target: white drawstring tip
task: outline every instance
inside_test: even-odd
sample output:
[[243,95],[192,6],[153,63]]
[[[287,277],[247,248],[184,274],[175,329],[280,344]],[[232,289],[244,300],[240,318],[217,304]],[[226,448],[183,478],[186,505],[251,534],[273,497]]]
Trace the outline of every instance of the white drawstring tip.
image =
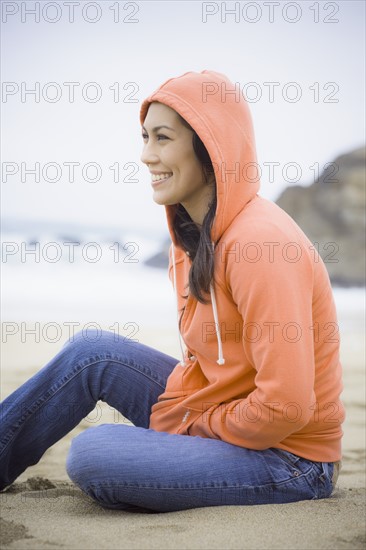
[[218,359],[216,362],[218,363],[216,364],[223,365],[225,364],[225,360],[224,358],[220,358],[222,359]]

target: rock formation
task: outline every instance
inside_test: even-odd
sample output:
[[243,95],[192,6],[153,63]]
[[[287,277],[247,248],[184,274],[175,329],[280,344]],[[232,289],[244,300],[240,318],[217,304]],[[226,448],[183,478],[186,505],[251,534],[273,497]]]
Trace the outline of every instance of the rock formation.
[[282,208],[296,221],[316,247],[324,261],[333,284],[340,286],[360,286],[365,284],[365,155],[366,149],[362,147],[349,153],[341,155],[334,160],[313,184],[306,187],[297,185],[286,188],[275,202]]

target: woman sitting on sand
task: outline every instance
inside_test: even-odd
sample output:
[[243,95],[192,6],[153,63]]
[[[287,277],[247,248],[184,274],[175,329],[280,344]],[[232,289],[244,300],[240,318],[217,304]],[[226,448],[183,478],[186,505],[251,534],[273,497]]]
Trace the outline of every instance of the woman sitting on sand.
[[[258,195],[259,185],[254,136],[250,114],[244,98],[234,92],[234,85],[222,74],[206,70],[200,73],[190,72],[168,80],[143,102],[140,114],[143,142],[142,161],[150,171],[154,202],[165,206],[171,239],[169,273],[176,294],[182,354],[180,361],[152,348],[105,331],[85,340],[81,332],[67,342],[53,360],[3,402],[0,447],[0,489],[9,485],[29,466],[38,462],[46,450],[78,424],[92,410],[99,399],[105,401],[135,425],[108,424],[86,430],[73,439],[67,462],[68,475],[83,491],[103,506],[125,510],[139,508],[165,512],[205,506],[280,503],[329,497],[335,485],[341,453],[341,441],[344,410],[339,398],[342,389],[336,314],[329,277],[323,262],[297,224],[276,204]],[[50,405],[58,416],[45,414]]]

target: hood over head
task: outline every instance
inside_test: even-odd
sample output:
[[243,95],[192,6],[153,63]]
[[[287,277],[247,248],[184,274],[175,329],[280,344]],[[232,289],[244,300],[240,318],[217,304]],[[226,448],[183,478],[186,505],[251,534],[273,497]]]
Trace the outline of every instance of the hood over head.
[[[253,125],[248,105],[240,90],[239,83],[234,84],[223,74],[208,69],[201,72],[187,72],[180,76],[169,79],[143,101],[140,111],[140,121],[143,125],[150,104],[156,101],[164,104],[173,109],[186,120],[196,132],[206,147],[215,171],[217,198],[216,213],[211,232],[211,240],[216,243],[234,219],[243,208],[258,192],[260,185],[259,172],[257,162]],[[174,245],[178,247],[172,227],[177,205],[165,206],[169,231]]]

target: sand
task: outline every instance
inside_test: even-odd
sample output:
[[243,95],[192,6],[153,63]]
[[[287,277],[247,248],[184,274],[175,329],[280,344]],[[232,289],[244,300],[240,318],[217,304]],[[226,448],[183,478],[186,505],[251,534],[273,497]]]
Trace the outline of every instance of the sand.
[[[305,501],[291,504],[252,506],[222,506],[167,513],[128,512],[104,509],[89,499],[70,482],[65,470],[65,462],[71,438],[90,426],[107,422],[127,422],[120,415],[102,403],[69,434],[45,453],[40,462],[23,473],[5,493],[0,494],[1,518],[0,522],[1,548],[8,549],[150,549],[303,549],[365,549],[365,390],[363,316],[361,312],[347,312],[341,319],[341,355],[344,371],[344,386],[343,398],[347,413],[343,446],[343,466],[336,489],[331,498],[317,501]],[[1,400],[40,368],[58,352],[64,341],[49,343],[42,340],[37,343],[31,337],[23,338],[20,330],[17,335],[2,341],[1,374]],[[140,327],[139,340],[177,357],[179,349],[175,329]]]

